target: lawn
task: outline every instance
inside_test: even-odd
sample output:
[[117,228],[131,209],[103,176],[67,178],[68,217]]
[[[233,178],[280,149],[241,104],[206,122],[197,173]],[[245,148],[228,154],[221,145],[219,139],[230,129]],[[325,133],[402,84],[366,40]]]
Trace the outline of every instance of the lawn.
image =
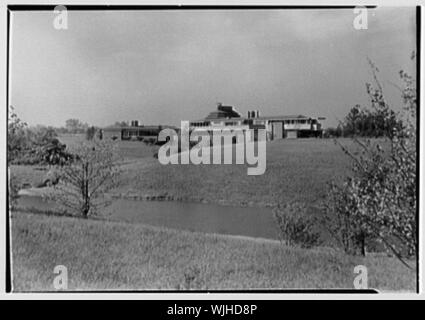
[[[154,154],[157,150],[159,146],[151,146],[139,141],[116,141],[117,149],[117,154],[125,160],[134,159],[152,158]],[[86,141],[84,134],[61,134],[58,139],[68,147],[71,148],[78,146],[82,142]]]
[[[334,249],[323,247],[309,250],[283,246],[278,242],[253,239],[238,239],[233,237],[167,229],[131,223],[63,217],[18,212],[12,214],[13,285],[15,291],[52,290],[53,266],[61,264],[69,268],[69,289],[187,289],[322,288],[353,288],[353,267],[362,263],[369,268],[369,286],[383,290],[415,290],[415,273],[408,270],[396,259],[383,256],[352,257]],[[152,156],[156,148],[137,142],[118,142],[123,162],[122,184],[113,192],[123,196],[166,195],[167,199],[186,200],[241,206],[272,206],[278,202],[299,201],[315,207],[324,196],[328,180],[344,178],[349,172],[349,159],[332,140],[321,139],[276,140],[267,144],[267,169],[264,175],[248,177],[245,165],[162,165]],[[41,168],[26,166],[12,166],[11,171],[29,181],[38,179],[46,173]],[[342,144],[352,144],[350,140],[341,139]]]
[[68,267],[68,290],[124,289],[238,289],[321,288],[353,288],[354,275],[353,270],[356,265],[362,264],[368,268],[369,287],[384,290],[395,290],[400,291],[415,290],[415,273],[407,269],[395,259],[383,256],[353,257],[331,249],[323,248],[308,250],[284,246],[277,242],[241,239],[125,223],[31,214],[16,211],[12,215],[12,243],[13,291],[53,290],[54,268],[57,264]]
[[31,165],[10,165],[10,174],[14,175],[19,181],[23,188],[35,187],[41,183],[46,176],[49,170],[48,166],[44,166],[40,165],[39,166]]
[[[123,163],[135,162],[133,160],[139,160],[141,161],[154,159],[153,155],[157,152],[158,146],[149,146],[142,142],[120,141],[117,144],[117,153]],[[50,168],[45,165],[10,165],[10,173],[15,175],[23,185],[24,188],[35,187],[41,183],[46,176]],[[80,143],[85,141],[85,135],[81,134],[63,134],[59,136],[59,140],[70,148],[77,147]]]
[[[325,195],[327,182],[345,177],[349,171],[349,159],[333,141],[328,139],[300,139],[296,140],[283,140],[275,141],[267,143],[267,167],[264,175],[254,176],[247,176],[247,166],[234,164],[228,165],[161,165],[155,158],[146,158],[124,166],[123,183],[115,192],[120,194],[139,195],[166,195],[170,198],[242,206],[272,206],[279,202],[298,201],[314,205],[318,203]],[[348,139],[341,139],[342,143],[349,145],[353,143]]]
[[84,134],[59,134],[58,137],[59,141],[67,146],[67,147],[72,148],[78,146],[78,144],[86,140],[86,135]]
[[[226,205],[245,206],[271,207],[278,203],[285,203],[289,201],[297,201],[306,203],[310,206],[316,206],[325,195],[328,181],[341,179],[349,173],[350,159],[332,139],[301,139],[291,140],[276,140],[267,144],[267,164],[265,174],[257,176],[247,176],[247,165],[238,165],[234,164],[224,165],[162,165],[153,156],[158,147],[154,146],[149,146],[141,142],[121,141],[117,142],[118,152],[123,160],[122,164],[123,172],[121,185],[112,192],[116,195],[126,197],[164,197],[176,200],[199,201]],[[28,184],[33,186],[37,184],[47,172],[39,170],[37,166],[12,166],[10,170]],[[77,143],[82,137],[76,136],[72,137],[64,136],[63,141],[71,145]],[[353,145],[351,139],[340,139],[341,144]]]

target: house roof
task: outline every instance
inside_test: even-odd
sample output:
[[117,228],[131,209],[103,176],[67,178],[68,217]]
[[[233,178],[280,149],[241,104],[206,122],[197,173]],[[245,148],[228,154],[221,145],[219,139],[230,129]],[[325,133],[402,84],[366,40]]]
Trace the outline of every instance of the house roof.
[[228,113],[223,111],[217,110],[219,111],[214,111],[209,114],[205,119],[223,119],[229,117]]
[[237,120],[249,120],[253,119],[264,120],[288,120],[305,119],[309,119],[311,118],[303,115],[279,115],[277,116],[261,116],[256,118],[238,117],[230,117],[226,118],[222,117],[205,117],[207,118],[191,121],[192,122],[215,121],[215,120],[219,121],[224,120],[230,120],[228,121]]
[[136,130],[160,130],[168,128],[176,129],[176,127],[167,125],[143,125],[139,126],[123,126],[121,127],[117,126],[107,127],[103,128],[103,130],[108,131],[120,131],[124,129],[131,130],[131,129]]
[[212,111],[206,118],[207,119],[214,119],[233,118],[240,118],[241,114],[232,106],[228,105],[222,105],[220,102],[217,106],[217,110]]
[[121,131],[122,127],[118,127],[112,126],[114,127],[110,126],[112,127],[106,127],[102,128],[102,130],[107,131]]
[[279,115],[277,116],[261,116],[254,119],[268,120],[266,119],[277,120],[282,120],[299,119],[308,119],[310,118],[303,115]]

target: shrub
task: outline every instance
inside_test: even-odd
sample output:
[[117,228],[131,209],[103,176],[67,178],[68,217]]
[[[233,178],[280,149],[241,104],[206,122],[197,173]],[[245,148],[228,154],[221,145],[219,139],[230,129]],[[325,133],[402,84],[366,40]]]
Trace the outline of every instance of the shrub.
[[26,122],[21,121],[15,112],[13,106],[10,106],[8,116],[8,128],[7,151],[7,159],[9,163],[14,160],[27,150],[28,146],[28,140],[26,136],[26,132],[25,130],[27,126]]
[[328,194],[323,206],[323,212],[318,220],[321,225],[327,230],[329,234],[347,254],[356,255],[360,254],[364,256],[366,253],[366,246],[370,236],[362,226],[360,221],[352,214],[356,207],[356,203],[355,199],[350,191],[350,182],[346,182],[341,186],[334,184],[329,184]]
[[14,174],[11,174],[9,180],[9,206],[10,210],[14,210],[16,207],[19,196],[18,193],[21,187],[21,182],[19,178]]
[[44,142],[42,145],[38,146],[37,153],[39,160],[40,158],[40,163],[51,165],[63,165],[71,161],[72,161],[72,155],[66,151],[66,145],[61,143],[56,137],[52,139]]
[[56,131],[53,127],[37,126],[28,128],[25,123],[22,123],[12,109],[11,107],[11,114],[9,118],[8,129],[8,161],[12,164],[34,165],[35,164],[62,165],[68,161],[72,160],[70,154],[66,150],[66,145],[63,144],[58,140]]
[[316,229],[316,220],[313,216],[306,214],[306,207],[298,203],[292,203],[284,205],[278,205],[273,211],[275,220],[278,228],[280,240],[289,246],[298,245],[304,248],[310,248],[321,243],[319,232]]
[[33,150],[26,150],[28,151],[22,153],[18,156],[17,156],[9,163],[16,165],[37,165],[42,163],[42,161],[38,153]]
[[157,139],[156,138],[152,138],[152,137],[150,138],[145,138],[144,141],[147,145],[154,145],[156,143]]
[[91,126],[87,128],[86,133],[86,140],[93,140],[95,138],[96,132],[97,131],[95,127],[93,126]]
[[416,191],[417,185],[416,148],[416,115],[417,105],[415,80],[401,70],[400,75],[404,85],[402,92],[405,114],[399,117],[403,122],[393,121],[394,115],[384,97],[383,90],[376,76],[377,69],[372,65],[375,82],[375,88],[368,84],[367,89],[373,109],[378,110],[383,117],[389,117],[384,123],[394,123],[393,128],[385,127],[386,140],[389,146],[386,151],[379,143],[373,143],[369,140],[354,139],[356,146],[362,151],[358,154],[341,145],[342,149],[352,160],[352,174],[345,182],[341,189],[335,188],[330,193],[330,201],[334,201],[333,207],[337,216],[346,216],[351,228],[358,229],[366,235],[372,235],[379,241],[406,266],[411,268],[405,259],[415,257],[417,253],[417,202]]
[[201,269],[197,266],[190,266],[185,270],[184,275],[183,290],[188,290],[201,289],[203,285],[203,282],[201,278]]

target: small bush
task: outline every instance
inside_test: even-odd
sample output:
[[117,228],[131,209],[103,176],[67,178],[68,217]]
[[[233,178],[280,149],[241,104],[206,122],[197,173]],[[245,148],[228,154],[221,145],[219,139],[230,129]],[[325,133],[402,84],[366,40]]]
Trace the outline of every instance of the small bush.
[[278,228],[281,241],[291,246],[298,245],[304,248],[310,248],[319,245],[321,242],[319,233],[316,229],[316,219],[306,213],[306,208],[304,205],[297,203],[291,203],[282,206],[280,205],[273,210],[275,220]]
[[42,160],[38,154],[29,150],[28,150],[24,153],[22,153],[16,156],[15,157],[10,163],[16,165],[37,165],[42,163]]
[[86,131],[86,140],[93,140],[95,138],[96,132],[97,131],[95,127],[93,126],[89,127],[88,127]]
[[144,142],[148,145],[153,145],[155,144],[157,139],[153,138],[144,138],[143,142]]
[[17,205],[17,201],[19,197],[18,193],[20,188],[21,188],[21,182],[19,178],[16,175],[12,174],[11,176],[10,174],[9,185],[9,204],[10,210],[14,210],[15,209]]
[[339,247],[343,249],[345,253],[352,255],[361,255],[365,256],[366,252],[366,246],[370,244],[372,236],[366,229],[362,227],[361,221],[358,220],[353,213],[356,209],[356,200],[351,191],[349,183],[345,183],[341,186],[331,183],[330,182],[328,193],[325,201],[323,204],[323,212],[319,219],[320,223],[328,232],[331,237],[337,242]]
[[191,266],[185,270],[184,274],[184,278],[183,289],[186,290],[193,290],[202,288],[201,271],[201,269],[197,266]]

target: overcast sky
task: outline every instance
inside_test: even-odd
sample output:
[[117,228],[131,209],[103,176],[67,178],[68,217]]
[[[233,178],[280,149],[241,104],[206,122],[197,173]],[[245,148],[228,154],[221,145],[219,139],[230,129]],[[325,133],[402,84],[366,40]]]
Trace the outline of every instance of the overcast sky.
[[352,9],[338,10],[274,10],[130,11],[68,11],[68,30],[53,29],[54,12],[13,12],[11,30],[11,102],[20,117],[31,125],[40,124],[62,126],[68,118],[77,118],[90,124],[105,126],[119,120],[137,119],[145,124],[179,124],[181,120],[200,119],[216,108],[216,102],[234,105],[244,116],[248,110],[259,109],[262,115],[281,115],[298,114],[327,117],[326,125],[335,125],[356,104],[368,105],[364,83],[372,81],[367,56],[378,65],[388,100],[396,105],[400,104],[399,91],[392,83],[399,84],[398,71],[402,69],[415,73],[415,65],[410,59],[411,52],[416,49],[415,8],[381,8],[368,11],[368,30],[354,30],[353,25],[354,14]]

